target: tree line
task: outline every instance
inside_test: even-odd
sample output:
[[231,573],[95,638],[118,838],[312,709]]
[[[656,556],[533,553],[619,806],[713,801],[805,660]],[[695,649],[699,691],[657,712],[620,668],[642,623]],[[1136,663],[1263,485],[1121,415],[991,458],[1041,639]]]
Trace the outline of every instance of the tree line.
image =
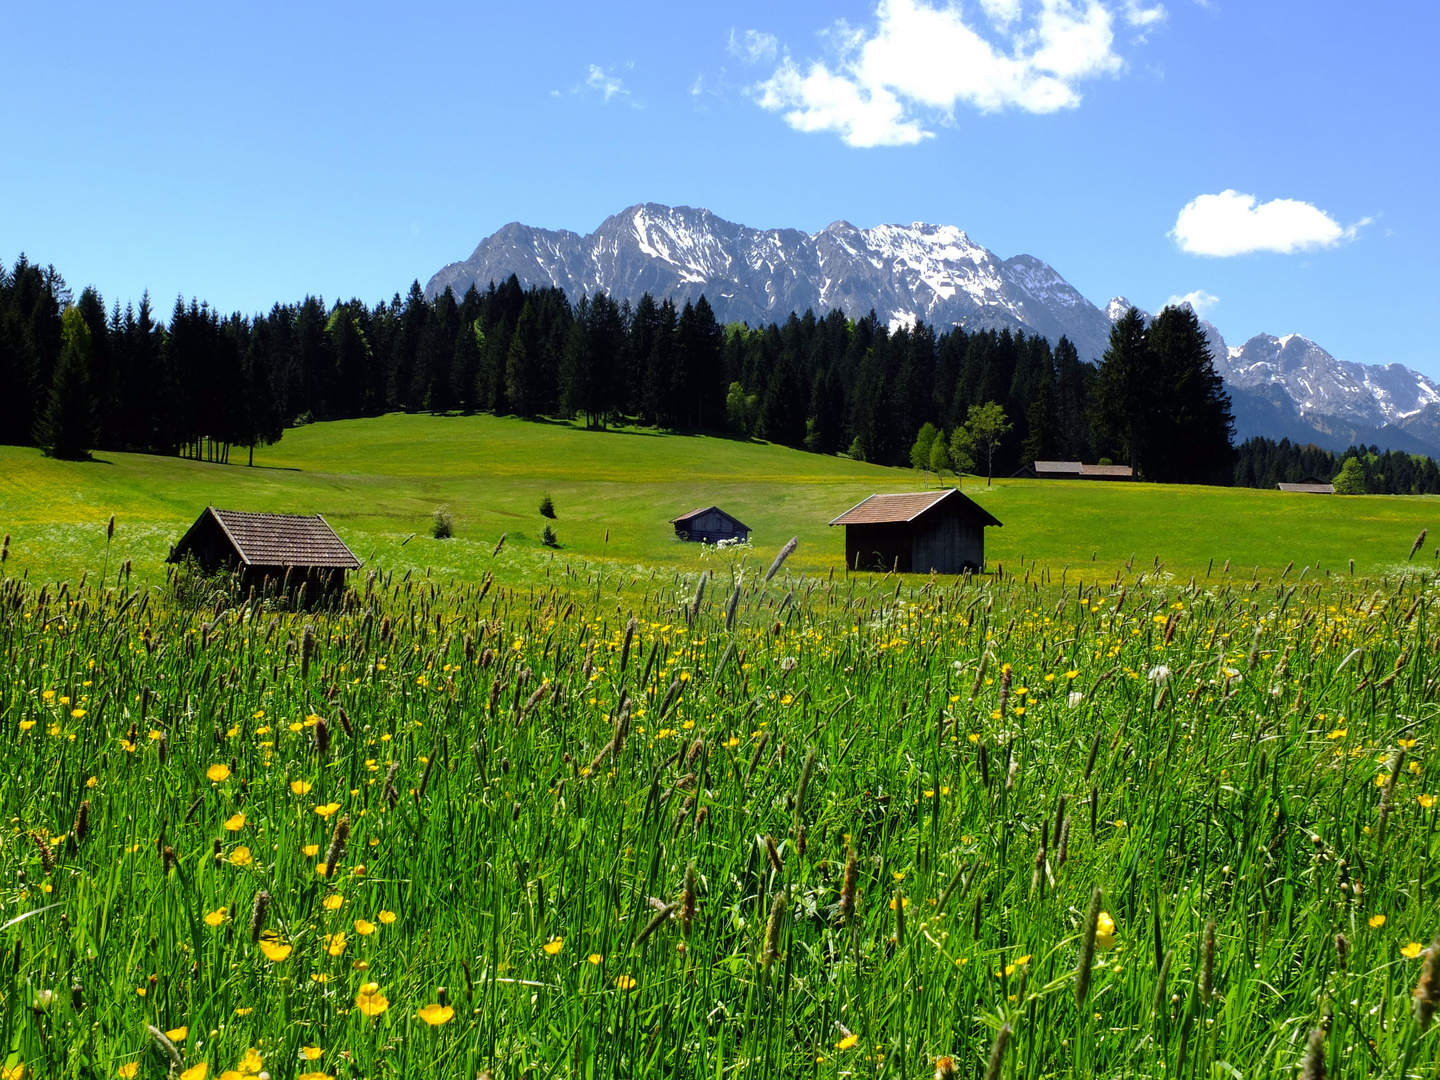
[[1148,324],[1133,310],[1117,323],[1099,367],[1083,361],[1066,337],[1055,343],[1020,330],[885,324],[875,315],[792,313],[782,324],[721,326],[704,297],[681,306],[646,294],[633,304],[597,294],[572,303],[558,288],[522,287],[516,278],[428,299],[417,282],[385,302],[325,301],[315,295],[251,316],[221,313],[203,301],[178,299],[165,320],[146,296],[136,305],[107,307],[94,287],[74,299],[59,272],[22,258],[0,274],[0,442],[38,444],[62,456],[98,449],[182,454],[227,460],[232,447],[266,446],[296,423],[374,415],[394,410],[582,418],[593,427],[629,422],[678,430],[710,430],[886,464],[910,464],[920,431],[930,425],[928,445],[965,460],[973,415],[991,417],[979,460],[995,475],[1008,475],[1041,459],[1129,462],[1144,479],[1180,482],[1243,482],[1232,445],[1229,404],[1197,320],[1188,308],[1168,308]]
[[1440,466],[1428,456],[1390,450],[1382,451],[1376,446],[1352,446],[1339,454],[1312,444],[1296,444],[1287,439],[1277,441],[1264,437],[1251,437],[1237,447],[1233,483],[1237,486],[1274,489],[1278,483],[1297,483],[1310,479],[1334,483],[1339,494],[1440,494]]

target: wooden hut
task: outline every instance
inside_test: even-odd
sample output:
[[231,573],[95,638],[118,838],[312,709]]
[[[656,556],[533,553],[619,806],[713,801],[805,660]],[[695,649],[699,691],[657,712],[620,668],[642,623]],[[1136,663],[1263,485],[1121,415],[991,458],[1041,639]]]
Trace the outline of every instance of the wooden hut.
[[872,495],[829,523],[846,527],[846,562],[851,568],[923,573],[931,571],[952,574],[984,569],[984,530],[987,526],[1000,527],[1002,523],[978,504],[954,488],[932,492]]
[[168,561],[177,564],[192,558],[207,574],[227,569],[240,572],[242,593],[286,590],[292,594],[305,584],[307,603],[317,603],[343,588],[345,571],[358,569],[361,564],[321,515],[289,515],[232,511],[208,507],[172,549]]
[[725,540],[744,542],[749,539],[750,528],[731,515],[715,506],[697,508],[672,520],[677,538],[683,541],[715,543]]

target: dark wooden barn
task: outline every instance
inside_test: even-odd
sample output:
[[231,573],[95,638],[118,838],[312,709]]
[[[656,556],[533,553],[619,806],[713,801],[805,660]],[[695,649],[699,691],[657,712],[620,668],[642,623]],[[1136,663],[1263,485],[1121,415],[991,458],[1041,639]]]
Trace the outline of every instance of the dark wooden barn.
[[676,535],[682,541],[717,543],[723,540],[734,540],[745,541],[749,539],[750,528],[731,515],[713,505],[693,510],[672,520]]
[[921,573],[934,572],[949,574],[984,570],[984,530],[987,526],[1000,527],[1002,523],[982,507],[956,489],[931,492],[873,495],[829,523],[846,527],[846,561],[849,568]]
[[226,569],[240,572],[242,593],[295,592],[305,585],[307,603],[318,603],[343,588],[345,571],[358,569],[361,564],[321,515],[288,515],[231,511],[208,507],[171,551],[169,562],[178,564],[192,558],[207,574]]

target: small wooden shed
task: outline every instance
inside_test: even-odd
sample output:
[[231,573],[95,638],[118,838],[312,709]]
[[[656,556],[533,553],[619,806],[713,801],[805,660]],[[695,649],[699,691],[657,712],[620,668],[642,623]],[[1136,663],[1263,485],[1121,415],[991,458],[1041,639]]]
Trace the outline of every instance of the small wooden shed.
[[737,540],[743,542],[749,539],[751,528],[714,505],[695,509],[672,520],[677,538],[683,541],[717,543],[723,540]]
[[240,570],[242,590],[284,589],[294,593],[304,583],[308,602],[317,602],[343,588],[345,571],[358,569],[361,564],[321,515],[290,515],[233,511],[208,507],[172,549],[168,562],[180,563],[191,557],[206,573],[224,569]]
[[954,488],[931,492],[872,495],[829,523],[846,527],[846,563],[850,568],[922,573],[933,571],[948,574],[981,571],[985,565],[984,528],[1003,524],[978,504]]

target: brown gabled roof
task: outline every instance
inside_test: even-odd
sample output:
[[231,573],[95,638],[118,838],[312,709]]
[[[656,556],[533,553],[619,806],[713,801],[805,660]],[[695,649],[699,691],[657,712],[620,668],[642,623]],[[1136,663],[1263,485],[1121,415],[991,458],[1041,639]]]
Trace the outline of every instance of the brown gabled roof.
[[1278,483],[1279,490],[1283,492],[1334,495],[1334,485],[1327,482],[1313,482],[1285,483]]
[[947,500],[959,500],[959,506],[972,512],[984,525],[1000,527],[1002,523],[982,507],[956,489],[948,489],[944,491],[872,495],[829,523],[831,526],[911,522]]
[[193,535],[209,517],[215,521],[231,543],[242,563],[251,566],[312,567],[330,569],[358,569],[361,564],[321,515],[288,515],[232,511],[208,507],[175,548],[174,559],[183,556]]
[[714,505],[697,508],[670,520],[672,524],[683,522],[694,518],[702,514],[713,510],[723,515],[735,523],[739,528],[750,531],[750,527],[741,522],[731,514]]

